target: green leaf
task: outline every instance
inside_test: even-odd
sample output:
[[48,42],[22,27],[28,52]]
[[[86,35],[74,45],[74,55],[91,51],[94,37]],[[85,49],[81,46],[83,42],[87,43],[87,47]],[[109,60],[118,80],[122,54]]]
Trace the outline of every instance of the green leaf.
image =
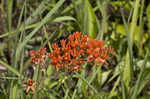
[[129,85],[131,81],[131,70],[130,66],[134,66],[132,65],[130,65],[129,54],[129,52],[127,52],[126,56],[126,60],[123,72],[123,81],[128,90],[129,90]]
[[52,65],[49,65],[46,71],[46,72],[49,77],[52,73],[53,72]]
[[118,77],[114,84],[112,89],[109,95],[109,98],[112,98],[113,96],[117,96],[118,94],[117,90],[116,92],[115,90],[119,84],[120,82],[120,77]]
[[57,22],[68,21],[76,21],[76,19],[70,16],[61,16],[63,17],[58,17],[51,21],[53,22]]
[[127,99],[127,93],[125,84],[123,80],[122,70],[120,73],[121,85],[121,89],[122,99]]
[[90,37],[95,38],[97,34],[98,30],[96,19],[96,16],[90,3],[89,0],[85,0],[84,3],[84,16],[85,14],[84,23],[84,32],[86,32]]
[[12,95],[12,99],[16,99],[16,97],[17,93],[16,95],[18,86],[17,84],[14,84],[13,87]]
[[131,10],[131,5],[135,4],[134,3],[133,1],[127,1],[129,2],[123,1],[111,1],[112,6],[116,9],[114,10],[118,10],[118,6],[122,8],[124,8],[130,10]]
[[120,70],[123,70],[124,69],[125,61],[122,61],[118,63],[113,72],[113,76],[108,80],[108,83],[112,81],[114,81],[112,80],[120,74]]
[[[112,33],[111,38],[115,40],[118,38],[115,38],[116,35],[121,34],[123,36],[127,35],[126,34],[126,29],[123,24],[115,23],[117,22],[113,22],[111,23],[113,27],[115,30],[116,31],[112,31]],[[134,35],[133,40],[136,45],[137,45],[137,42],[139,42],[140,26],[136,26],[135,31],[136,34]],[[145,43],[148,38],[148,34],[147,33],[143,33],[142,42],[143,43]],[[131,29],[131,24],[128,24],[128,28],[130,32]],[[143,32],[145,32],[144,29]],[[139,35],[136,35],[137,34]]]
[[102,77],[101,81],[101,85],[103,85],[106,81],[108,79],[108,75],[112,72],[112,70],[108,70],[110,71],[102,72],[101,78]]
[[148,19],[148,26],[147,24],[149,32],[150,32],[150,4],[149,4],[146,9],[147,21]]
[[136,0],[135,2],[133,14],[131,24],[130,35],[131,43],[133,43],[134,39],[134,35],[137,35],[135,33],[135,29],[137,25],[136,26],[138,17],[138,12],[140,1],[141,0]]
[[[136,64],[138,66],[136,67],[142,68],[142,63],[143,65],[144,60],[138,60]],[[145,68],[148,68],[146,69],[150,68],[150,62],[148,61],[145,66]]]
[[7,4],[8,16],[8,29],[10,33],[12,29],[12,14],[13,4],[13,0],[7,0]]

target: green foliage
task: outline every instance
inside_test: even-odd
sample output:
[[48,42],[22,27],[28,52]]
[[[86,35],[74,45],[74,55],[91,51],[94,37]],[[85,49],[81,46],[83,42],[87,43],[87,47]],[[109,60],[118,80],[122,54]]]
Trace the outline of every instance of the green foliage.
[[149,28],[150,24],[150,18],[149,20],[150,14],[150,5],[149,3],[146,9],[146,13],[148,22],[148,27],[150,32],[150,26]]

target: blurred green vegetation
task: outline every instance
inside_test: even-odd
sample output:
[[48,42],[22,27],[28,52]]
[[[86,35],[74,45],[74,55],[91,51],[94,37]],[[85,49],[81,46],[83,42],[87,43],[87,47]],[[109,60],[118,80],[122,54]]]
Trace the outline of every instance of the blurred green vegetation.
[[[0,0],[0,76],[0,99],[74,99],[150,99],[150,55],[149,51],[150,47],[150,0]],[[44,70],[40,71],[38,67],[34,68],[32,66],[29,54],[29,50],[37,50],[46,46],[48,52],[51,52],[51,43],[57,43],[71,34],[77,31],[81,32],[99,40],[104,40],[105,44],[113,47],[116,51],[116,55],[109,59],[109,67],[106,68],[105,66],[88,68],[88,64],[84,64],[84,69],[78,73],[72,73],[56,72],[47,61],[48,66]],[[34,81],[38,82],[37,94],[32,93],[34,92],[25,93],[25,90],[22,86],[26,80],[33,77]]]

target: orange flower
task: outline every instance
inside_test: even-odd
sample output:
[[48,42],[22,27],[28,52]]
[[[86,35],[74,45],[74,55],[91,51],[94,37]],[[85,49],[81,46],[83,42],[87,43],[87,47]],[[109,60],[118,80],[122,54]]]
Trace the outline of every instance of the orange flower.
[[65,53],[65,56],[64,54],[63,58],[65,61],[69,61],[70,59],[70,53]]
[[60,48],[55,49],[54,51],[57,56],[60,55],[61,51],[60,53]]
[[62,40],[60,41],[63,49],[64,48],[66,47],[66,40]]
[[74,35],[75,39],[78,40],[79,40],[81,36],[81,32],[75,32]]
[[79,66],[80,65],[84,64],[84,62],[82,58],[81,57],[78,61]]
[[70,35],[68,38],[69,41],[74,41],[74,35]]
[[85,55],[85,51],[81,49],[80,48],[79,54],[80,52],[80,55],[84,56]]
[[74,71],[74,69],[77,73],[81,67],[80,65],[74,65],[71,69],[70,67],[70,71]]
[[89,36],[85,35],[84,35],[81,37],[81,41],[85,43],[87,43],[87,41],[91,38]]
[[77,53],[77,50],[75,48],[71,50],[71,55],[75,58],[79,56],[80,55],[78,51]]
[[62,65],[58,63],[55,65],[56,72],[57,71],[61,68]]
[[28,82],[23,85],[25,88],[26,86],[26,92],[27,94],[30,90],[30,89],[35,93],[36,92],[34,88],[34,87],[36,84],[36,82],[34,82],[30,79],[29,78]]
[[78,62],[77,61],[76,59],[72,59],[70,63],[68,64],[70,65],[74,65]]
[[70,49],[70,48],[69,44],[66,44],[66,40],[61,40],[60,43],[61,41],[62,50],[64,53],[69,51]]
[[53,65],[57,64],[58,60],[56,57],[53,57],[52,59],[52,63]]
[[69,41],[69,45],[73,48],[77,48],[75,47],[77,46],[74,41]]
[[55,57],[55,53],[53,52],[52,51],[49,55],[50,59],[51,58]]
[[92,62],[94,60],[93,56],[88,56],[87,58],[87,62]]
[[83,49],[87,47],[87,44],[86,44],[83,42],[79,44],[80,49]]
[[71,35],[66,39],[68,40],[62,40],[60,41],[61,45],[60,48],[57,44],[53,44],[52,46],[54,50],[54,51],[49,54],[50,57],[52,61],[51,62],[51,63],[55,68],[57,72],[60,68],[69,70],[74,71],[74,70],[77,71],[82,68],[82,64],[84,64],[86,62],[90,62],[94,63],[95,66],[97,63],[101,64],[105,63],[104,64],[108,65],[107,61],[109,56],[110,55],[114,55],[114,49],[108,46],[109,47],[105,47],[104,45],[104,41],[100,40],[92,39],[88,36],[86,35],[81,35],[81,32],[75,32],[75,33]]
[[53,45],[52,43],[52,47],[54,50],[58,48],[58,46],[55,42]]
[[46,48],[42,48],[41,50],[36,51],[32,50],[30,51],[30,55],[32,59],[32,63],[34,64],[38,64],[42,63],[43,66],[45,63],[45,61],[44,61],[46,57]]

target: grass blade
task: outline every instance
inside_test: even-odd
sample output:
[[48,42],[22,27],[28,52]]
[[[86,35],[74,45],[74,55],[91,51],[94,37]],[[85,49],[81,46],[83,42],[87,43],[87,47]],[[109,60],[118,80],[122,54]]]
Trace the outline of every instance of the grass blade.
[[98,35],[97,34],[97,39],[100,40],[104,39],[103,38],[104,32],[106,28],[107,21],[108,17],[106,11],[107,0],[102,2],[99,1],[101,0],[97,0],[97,5],[99,9],[99,10],[102,14],[102,20],[101,24]]
[[96,22],[97,24],[96,20],[96,16],[90,3],[89,0],[85,0],[84,3],[84,14],[86,18],[84,18],[84,32],[86,32],[90,37],[95,38],[96,36],[97,31],[98,33],[98,28]]
[[13,4],[13,0],[7,0],[7,5],[8,15],[7,13],[8,21],[8,31],[11,32],[12,28],[12,12]]
[[140,21],[139,26],[140,30],[139,35],[138,45],[139,51],[139,55],[143,54],[142,53],[142,47],[143,43],[142,39],[143,35],[143,14],[144,4],[145,0],[142,0],[142,5],[140,9],[140,20],[139,18]]
[[138,12],[140,1],[141,0],[136,0],[133,13],[131,24],[131,28],[130,33],[131,43],[133,43],[134,39],[135,30],[137,22],[138,16]]
[[18,71],[7,64],[0,60],[0,64],[1,64],[5,67],[10,71],[17,75],[17,76],[21,77],[21,75]]
[[69,89],[67,89],[66,93],[65,91],[65,95],[64,99],[67,99],[69,91]]
[[127,38],[128,44],[128,50],[126,54],[126,65],[124,69],[123,75],[123,79],[125,82],[126,88],[127,86],[129,90],[129,84],[132,80],[133,82],[133,56],[132,52],[133,54],[132,49],[132,44],[129,32],[128,27],[128,25],[125,20],[123,11],[121,11],[121,13],[123,21],[126,31]]
[[69,21],[76,21],[76,19],[70,16],[61,16],[63,17],[58,17],[51,22],[58,22],[67,21],[71,20]]
[[124,82],[122,78],[123,78],[122,71],[120,74],[121,79],[121,83],[122,95],[122,99],[127,99],[126,94],[125,86]]
[[16,96],[18,85],[16,84],[13,85],[12,94],[12,99],[16,99]]

